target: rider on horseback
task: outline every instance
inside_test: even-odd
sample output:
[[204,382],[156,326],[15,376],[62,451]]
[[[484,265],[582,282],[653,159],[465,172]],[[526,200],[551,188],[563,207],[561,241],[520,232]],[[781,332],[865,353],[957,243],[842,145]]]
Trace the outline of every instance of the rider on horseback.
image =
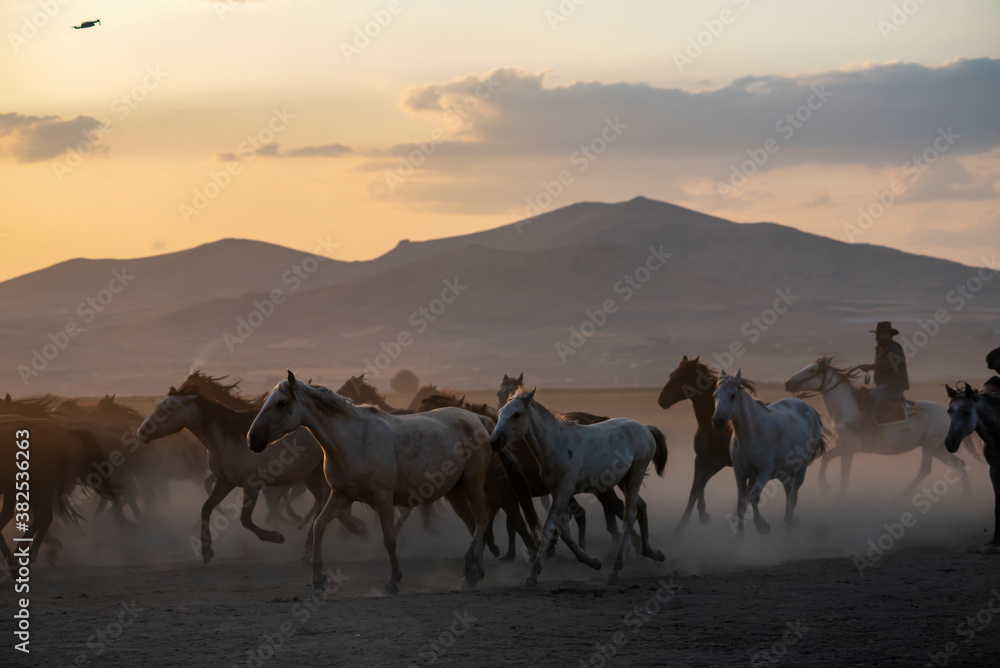
[[872,332],[876,334],[876,352],[874,364],[858,365],[858,369],[865,372],[874,372],[875,387],[870,390],[870,396],[875,403],[876,421],[880,423],[901,421],[905,420],[905,414],[898,407],[905,403],[903,392],[909,388],[906,359],[902,346],[892,338],[900,333],[887,321],[880,321]]

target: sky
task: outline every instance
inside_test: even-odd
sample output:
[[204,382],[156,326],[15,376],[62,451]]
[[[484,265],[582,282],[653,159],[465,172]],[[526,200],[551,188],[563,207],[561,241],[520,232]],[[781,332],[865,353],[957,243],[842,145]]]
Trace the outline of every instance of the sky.
[[[337,259],[360,260],[383,254],[403,239],[428,239],[485,229],[581,201],[623,201],[641,194],[740,222],[772,221],[852,243],[872,243],[982,266],[1000,250],[1000,2],[930,0],[813,2],[769,0],[662,1],[540,0],[533,2],[237,0],[3,0],[0,17],[0,281],[74,257],[134,257],[174,251],[228,237],[253,238],[304,250],[323,244]],[[94,18],[102,25],[75,31],[72,26]]]

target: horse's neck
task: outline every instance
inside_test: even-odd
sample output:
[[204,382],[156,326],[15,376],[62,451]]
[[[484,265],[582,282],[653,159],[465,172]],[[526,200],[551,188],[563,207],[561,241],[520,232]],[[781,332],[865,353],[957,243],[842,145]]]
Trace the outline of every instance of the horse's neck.
[[839,383],[835,386],[822,394],[824,404],[834,421],[839,426],[859,423],[863,413],[862,408],[859,404],[855,392],[850,383],[849,379],[838,377]]
[[363,422],[365,418],[352,406],[348,407],[351,415],[328,416],[313,405],[307,412],[303,424],[313,435],[320,445],[334,470],[346,470],[352,450],[363,449],[366,445],[364,437],[368,426]]
[[757,436],[764,430],[764,421],[767,410],[742,388],[738,395],[738,409],[732,420],[733,430],[739,440],[745,442],[755,441]]
[[976,432],[982,439],[987,446],[1000,451],[1000,440],[998,440],[996,435],[1000,432],[1000,414],[984,399],[980,399],[977,403],[977,408],[976,412],[977,418]]
[[219,462],[227,462],[240,461],[255,457],[255,453],[249,450],[246,440],[245,431],[241,433],[227,433],[218,422],[210,420],[199,410],[198,418],[188,425],[188,429],[200,440],[212,456]]
[[713,430],[712,420],[715,409],[715,403],[713,395],[716,388],[712,388],[710,392],[708,390],[690,398],[699,428],[706,430]]
[[565,429],[564,425],[553,415],[534,406],[530,408],[531,422],[526,438],[535,455],[543,469],[547,468],[563,449],[559,431]]

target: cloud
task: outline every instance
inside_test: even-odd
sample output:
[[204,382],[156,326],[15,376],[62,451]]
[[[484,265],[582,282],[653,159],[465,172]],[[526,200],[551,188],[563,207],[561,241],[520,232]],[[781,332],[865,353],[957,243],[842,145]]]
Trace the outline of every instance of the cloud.
[[4,146],[18,163],[31,163],[52,159],[83,142],[87,144],[88,149],[94,152],[106,152],[107,148],[99,144],[101,134],[87,135],[102,126],[101,122],[92,117],[82,115],[70,120],[63,120],[57,116],[27,116],[14,113],[0,114],[0,135],[4,140]]
[[965,165],[953,158],[943,157],[928,168],[912,188],[903,195],[902,200],[908,202],[951,200],[967,201],[989,199],[998,197],[993,184],[1000,179],[996,174],[987,172],[974,175]]
[[[268,157],[293,158],[328,157],[332,158],[339,157],[353,153],[351,148],[342,144],[334,143],[316,146],[308,146],[285,151],[281,150],[279,144],[273,142],[261,146],[255,151],[256,155]],[[217,153],[217,159],[224,162],[235,161],[249,157],[249,154],[239,154],[231,152]]]
[[[595,135],[606,118],[620,117],[631,128],[625,140],[633,151],[665,151],[677,157],[693,154],[740,157],[772,135],[780,141],[783,162],[808,160],[871,164],[899,164],[911,152],[921,150],[935,137],[937,129],[951,126],[960,137],[954,148],[957,153],[980,152],[1000,145],[1000,123],[996,123],[996,109],[1000,107],[1000,59],[961,60],[937,67],[908,64],[877,65],[794,77],[754,76],[741,78],[720,89],[693,92],[633,83],[576,83],[563,87],[545,88],[546,75],[511,68],[495,70],[485,77],[468,77],[448,83],[412,88],[403,95],[402,105],[411,112],[468,113],[469,134],[476,136],[480,153],[516,146],[523,152],[565,151]],[[798,122],[793,115],[820,89],[830,96],[818,110],[805,110],[812,118]],[[787,128],[796,131],[786,141]],[[786,118],[781,130],[775,127]]]
[[1000,239],[1000,215],[995,212],[990,212],[979,217],[972,225],[962,228],[949,227],[948,229],[938,228],[923,228],[915,229],[910,235],[910,242],[923,246],[932,246],[950,248],[978,248],[990,245],[991,241]]

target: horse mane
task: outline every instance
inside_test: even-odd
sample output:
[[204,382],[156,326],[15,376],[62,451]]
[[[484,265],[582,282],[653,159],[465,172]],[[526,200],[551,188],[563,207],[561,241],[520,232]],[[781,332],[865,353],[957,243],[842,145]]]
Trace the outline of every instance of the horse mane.
[[[348,398],[340,395],[324,387],[300,383],[296,384],[295,392],[304,391],[318,407],[332,415],[347,415],[351,413],[350,407],[356,405]],[[376,406],[366,405],[361,405],[364,407],[379,410]],[[347,406],[343,405],[346,401]]]
[[[531,403],[542,411],[546,415],[553,417],[563,424],[572,425],[579,425],[580,423],[572,417],[562,413],[547,408],[536,399],[533,399]],[[510,401],[513,401],[518,398],[522,398],[530,391],[522,385],[518,387],[514,394],[511,396]]]
[[2,412],[9,411],[10,414],[28,418],[41,417],[52,417],[55,407],[62,399],[56,395],[50,394],[46,394],[41,396],[29,397],[18,399],[12,399],[8,398],[1,402]]
[[386,405],[384,396],[372,385],[365,380],[363,372],[360,376],[351,376],[335,393],[349,400],[356,405]]
[[213,377],[208,375],[197,369],[184,382],[179,389],[171,389],[169,394],[184,396],[197,396],[225,406],[236,411],[259,411],[267,396],[267,392],[252,399],[243,398],[239,391],[239,380],[229,385],[222,382],[229,376]]
[[111,396],[106,396],[90,406],[90,414],[101,409],[108,410],[113,417],[124,422],[142,422],[144,418],[140,413],[130,407],[116,402],[115,397]]
[[[766,410],[771,411],[769,403],[762,400],[757,396],[757,387],[755,382],[745,378],[741,377],[738,384],[740,388],[746,390],[750,397]],[[720,379],[719,383],[728,382],[732,382],[736,378],[733,376],[727,376],[724,378]]]
[[815,362],[821,366],[825,366],[839,376],[845,379],[848,386],[852,391],[857,402],[860,406],[864,406],[870,391],[866,388],[855,384],[861,375],[861,371],[854,367],[848,369],[837,366],[834,363],[836,359],[831,353],[820,357]]

